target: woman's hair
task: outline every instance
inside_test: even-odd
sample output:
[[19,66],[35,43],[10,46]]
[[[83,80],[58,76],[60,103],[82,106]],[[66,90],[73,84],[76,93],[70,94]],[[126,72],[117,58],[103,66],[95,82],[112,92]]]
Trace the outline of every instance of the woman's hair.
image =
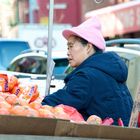
[[[86,40],[78,36],[75,36],[76,39],[80,41],[83,45],[87,45],[89,42]],[[94,48],[96,52],[104,52],[102,50],[98,48],[93,44],[92,45]]]

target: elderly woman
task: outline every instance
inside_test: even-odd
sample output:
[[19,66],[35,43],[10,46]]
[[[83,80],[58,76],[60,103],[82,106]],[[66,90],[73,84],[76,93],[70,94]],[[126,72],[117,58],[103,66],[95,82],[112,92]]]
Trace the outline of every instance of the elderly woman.
[[101,28],[98,19],[94,17],[94,18],[89,19],[84,22],[78,26],[67,30],[63,30],[63,36],[67,39],[68,53],[67,53],[70,66],[76,68],[64,79],[65,85],[63,89],[61,89],[54,93],[45,97],[42,102],[43,105],[47,104],[48,105],[55,106],[61,104],[68,105],[74,107],[81,113],[85,120],[91,115],[96,115],[104,119],[107,117],[110,117],[114,119],[114,125],[118,125],[118,120],[120,117],[123,121],[125,126],[127,126],[129,122],[132,107],[133,103],[132,98],[128,89],[125,83],[126,83],[128,71],[126,65],[122,60],[116,53],[112,52],[104,52],[105,48],[105,41],[101,33]]

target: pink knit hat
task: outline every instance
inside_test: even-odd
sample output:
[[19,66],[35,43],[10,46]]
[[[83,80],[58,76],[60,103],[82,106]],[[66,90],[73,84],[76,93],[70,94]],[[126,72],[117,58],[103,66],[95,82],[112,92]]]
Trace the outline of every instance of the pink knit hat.
[[67,29],[62,32],[63,36],[67,39],[72,35],[75,35],[80,37],[86,40],[90,43],[91,43],[97,47],[98,48],[102,50],[105,50],[105,41],[103,36],[101,32],[101,25],[99,21],[96,17],[92,17],[94,18],[91,18],[83,22],[83,23],[76,27],[72,27],[71,29]]

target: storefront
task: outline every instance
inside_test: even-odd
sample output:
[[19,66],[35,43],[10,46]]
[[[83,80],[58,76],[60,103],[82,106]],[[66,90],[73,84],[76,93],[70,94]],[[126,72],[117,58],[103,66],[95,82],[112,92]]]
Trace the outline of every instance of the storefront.
[[102,25],[102,30],[104,37],[116,37],[114,36],[119,35],[134,34],[140,32],[140,1],[131,1],[126,3],[125,3],[107,7],[97,10],[91,11],[86,13],[85,16],[86,19],[91,17],[95,16],[99,17],[100,20]]

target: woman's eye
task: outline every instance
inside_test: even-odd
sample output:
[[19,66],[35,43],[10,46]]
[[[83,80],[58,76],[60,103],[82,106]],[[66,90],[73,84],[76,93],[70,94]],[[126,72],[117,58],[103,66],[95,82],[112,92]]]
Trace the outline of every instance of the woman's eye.
[[69,45],[68,48],[69,49],[73,47],[73,45]]

